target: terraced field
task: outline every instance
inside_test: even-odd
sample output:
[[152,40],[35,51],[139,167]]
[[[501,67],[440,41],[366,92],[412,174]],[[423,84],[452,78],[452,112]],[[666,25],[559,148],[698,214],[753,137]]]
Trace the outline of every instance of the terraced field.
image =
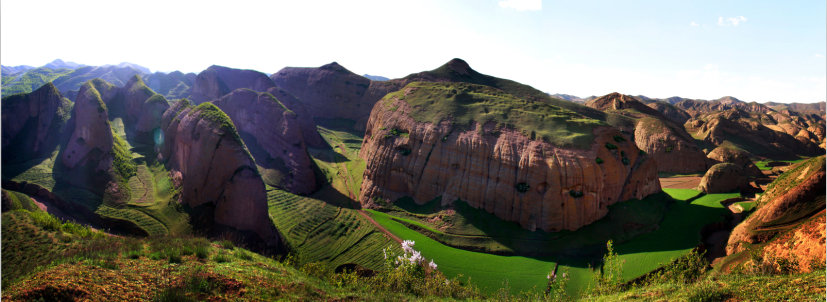
[[[276,226],[285,237],[290,245],[297,251],[302,262],[325,262],[332,268],[347,263],[355,263],[371,269],[381,269],[384,260],[381,252],[383,248],[396,245],[363,217],[359,215],[357,210],[335,206],[313,197],[303,197],[281,190],[273,188],[268,188],[268,200],[270,216]],[[324,188],[317,194],[321,194],[334,189],[328,186]]]

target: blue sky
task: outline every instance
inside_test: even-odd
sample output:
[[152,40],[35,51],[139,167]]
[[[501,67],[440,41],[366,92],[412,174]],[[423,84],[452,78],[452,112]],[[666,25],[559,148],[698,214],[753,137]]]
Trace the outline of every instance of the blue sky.
[[480,72],[525,83],[547,92],[590,96],[617,92],[655,97],[679,96],[708,99],[729,95],[748,101],[814,102],[827,100],[827,21],[825,1],[459,1],[144,1],[140,2],[4,0],[0,5],[0,64],[40,66],[56,58],[92,65],[112,64],[127,61],[155,70],[197,72],[213,64],[258,70],[270,74],[286,66],[317,66],[336,61],[356,73],[381,75],[392,78],[435,68],[454,57],[463,58]]

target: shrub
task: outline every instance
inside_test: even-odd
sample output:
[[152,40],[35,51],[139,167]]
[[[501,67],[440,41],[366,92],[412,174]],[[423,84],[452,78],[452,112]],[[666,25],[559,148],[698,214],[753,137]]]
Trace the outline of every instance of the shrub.
[[596,163],[599,164],[605,163],[604,162],[604,160],[600,159],[602,158],[597,157],[595,160]]
[[654,281],[667,282],[676,282],[685,284],[689,284],[698,280],[709,268],[709,264],[703,255],[696,250],[694,250],[689,253],[682,256],[663,266],[662,270],[646,279],[648,284],[654,283]]
[[231,260],[229,256],[224,252],[219,252],[213,257],[213,261],[214,261],[217,263],[223,263],[230,262]]
[[404,147],[402,147],[401,146],[397,148],[397,150],[401,155],[406,156],[410,155],[412,151],[408,148]]
[[220,243],[221,247],[225,249],[232,249],[234,248],[234,244],[231,241],[227,240],[222,240]]
[[621,161],[624,165],[628,165],[630,164],[630,160],[626,157],[623,157],[621,160]]
[[56,231],[61,230],[62,224],[60,220],[54,216],[44,211],[35,211],[33,212],[29,212],[30,217],[34,220],[34,224],[46,230],[51,231]]
[[237,251],[236,249],[236,256],[240,259],[244,260],[249,261],[253,259],[253,256],[248,252],[242,249],[238,249]]
[[515,187],[518,192],[523,193],[527,192],[530,188],[530,187],[527,183],[523,182],[516,184]]
[[209,254],[209,247],[205,245],[197,245],[195,249],[195,254],[198,259],[207,259]]
[[620,260],[618,254],[614,252],[612,239],[607,242],[607,252],[603,258],[602,268],[593,273],[592,281],[594,285],[594,292],[599,295],[604,294],[609,294],[617,292],[622,289],[622,269],[623,261]]
[[617,146],[610,143],[606,143],[605,146],[606,149],[611,150],[617,149]]
[[665,148],[665,152],[668,153],[672,152],[673,150],[673,146],[668,146]]
[[723,288],[714,282],[710,281],[706,281],[699,284],[691,289],[691,292],[688,297],[686,301],[695,302],[712,302],[725,301],[729,298],[730,294],[727,290]]
[[570,196],[574,197],[575,198],[579,198],[583,196],[585,194],[582,191],[572,190],[569,191]]
[[622,142],[626,141],[626,139],[619,135],[616,135],[613,137],[614,141],[618,142]]

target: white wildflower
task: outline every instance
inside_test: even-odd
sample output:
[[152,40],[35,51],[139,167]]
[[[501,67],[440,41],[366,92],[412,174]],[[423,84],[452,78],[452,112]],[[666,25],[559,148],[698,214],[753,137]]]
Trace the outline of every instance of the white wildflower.
[[411,253],[414,251],[412,247],[415,243],[414,241],[410,240],[406,240],[401,243],[402,248],[405,253]]
[[429,266],[432,270],[436,270],[437,268],[437,264],[432,260],[431,260],[428,265],[429,265]]

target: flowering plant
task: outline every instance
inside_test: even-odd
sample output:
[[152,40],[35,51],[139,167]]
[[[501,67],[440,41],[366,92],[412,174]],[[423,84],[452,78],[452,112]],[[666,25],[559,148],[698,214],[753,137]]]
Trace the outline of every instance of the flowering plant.
[[426,262],[426,259],[422,256],[421,252],[414,249],[415,242],[411,240],[406,240],[401,243],[402,254],[398,255],[389,247],[382,250],[385,260],[385,264],[386,268],[400,270],[416,275],[423,276],[428,273],[436,271],[438,266],[433,260]]

